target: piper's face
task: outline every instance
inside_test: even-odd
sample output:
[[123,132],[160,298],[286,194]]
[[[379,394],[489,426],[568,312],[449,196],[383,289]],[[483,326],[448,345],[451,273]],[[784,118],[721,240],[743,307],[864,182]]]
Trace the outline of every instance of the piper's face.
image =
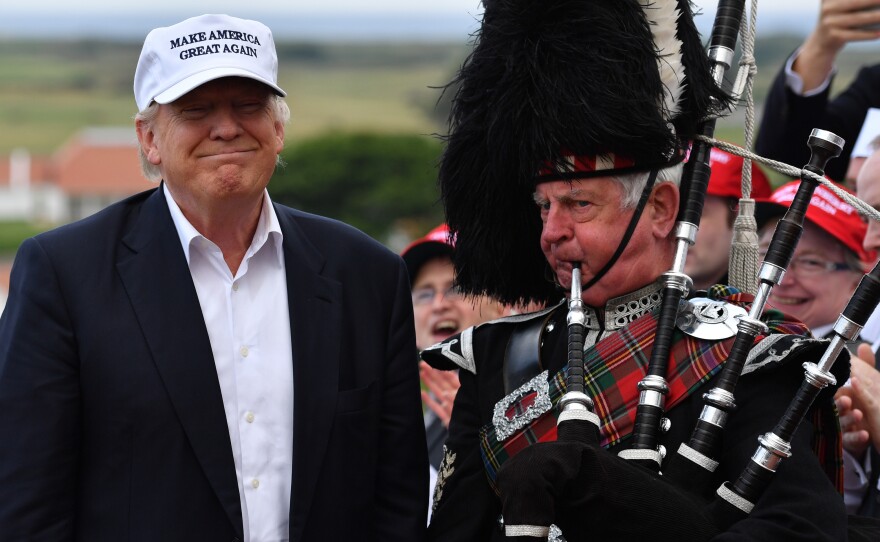
[[[633,215],[635,209],[621,209],[622,190],[619,184],[609,176],[578,181],[553,181],[539,184],[534,195],[542,220],[541,248],[559,283],[570,290],[573,263],[580,263],[584,285],[606,265],[616,250]],[[620,257],[601,280],[583,293],[584,302],[592,306],[603,306],[608,299],[631,292],[652,282],[669,268],[672,256],[671,243],[667,237],[674,224],[678,193],[677,189],[669,183],[659,183],[654,189],[637,227]]]

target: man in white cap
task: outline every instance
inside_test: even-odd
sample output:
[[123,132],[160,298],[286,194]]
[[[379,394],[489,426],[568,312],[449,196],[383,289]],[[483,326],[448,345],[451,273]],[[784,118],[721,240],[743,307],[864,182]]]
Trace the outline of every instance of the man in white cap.
[[422,540],[426,517],[427,481],[425,439],[420,404],[412,311],[406,267],[398,256],[349,226],[271,203],[266,188],[282,148],[289,111],[277,82],[277,59],[271,31],[260,22],[206,14],[148,34],[135,73],[136,125],[144,174],[162,183],[82,221],[25,241],[13,267],[9,300],[0,324],[0,425],[5,444],[0,449],[0,533],[7,540],[171,541]]

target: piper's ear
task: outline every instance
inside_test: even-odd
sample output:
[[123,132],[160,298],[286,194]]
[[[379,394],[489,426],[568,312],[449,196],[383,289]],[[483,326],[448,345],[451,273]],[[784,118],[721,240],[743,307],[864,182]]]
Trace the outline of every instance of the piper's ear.
[[660,238],[666,238],[674,228],[677,216],[679,205],[679,190],[677,186],[669,182],[661,182],[653,187],[651,195],[648,204],[649,216],[652,222],[654,235]]

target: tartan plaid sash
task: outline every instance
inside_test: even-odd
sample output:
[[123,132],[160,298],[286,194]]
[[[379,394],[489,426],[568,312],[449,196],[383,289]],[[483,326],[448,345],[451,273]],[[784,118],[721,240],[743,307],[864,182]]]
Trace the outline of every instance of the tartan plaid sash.
[[[627,438],[632,433],[639,396],[637,384],[645,375],[656,330],[658,314],[648,312],[629,325],[600,341],[585,351],[585,392],[593,398],[596,413],[600,419],[601,445],[608,448]],[[700,340],[676,330],[671,349],[667,378],[669,390],[666,400],[666,410],[671,409],[698,389],[721,369],[734,342],[734,337],[721,341]],[[498,469],[508,459],[531,444],[556,440],[556,404],[565,392],[568,366],[549,378],[549,400],[553,407],[506,438],[499,439],[494,423],[484,426],[480,433],[482,458],[490,486],[497,492],[495,481]],[[814,409],[813,421],[815,429],[813,448],[832,480],[842,492],[842,447],[837,421],[830,409]],[[809,335],[808,327],[771,308],[765,312],[763,319],[772,334]],[[504,410],[505,417],[522,416],[528,408],[547,399],[536,391],[527,391]],[[713,286],[709,297],[742,306],[751,302],[754,297],[729,287]],[[755,344],[766,337],[760,334],[755,340]]]

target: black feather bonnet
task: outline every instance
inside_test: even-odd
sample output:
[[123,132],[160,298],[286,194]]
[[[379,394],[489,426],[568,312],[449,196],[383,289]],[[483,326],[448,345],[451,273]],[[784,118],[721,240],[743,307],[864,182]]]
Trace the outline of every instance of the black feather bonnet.
[[440,165],[439,180],[448,224],[457,237],[454,259],[458,284],[468,293],[491,295],[505,302],[557,300],[561,297],[539,245],[541,221],[533,200],[538,171],[566,174],[571,169],[571,157],[624,157],[615,172],[657,169],[681,159],[683,141],[692,137],[699,120],[727,99],[711,78],[709,64],[693,21],[690,0],[483,0],[485,9],[480,30],[474,35],[474,48],[447,89],[455,89],[446,146]]

